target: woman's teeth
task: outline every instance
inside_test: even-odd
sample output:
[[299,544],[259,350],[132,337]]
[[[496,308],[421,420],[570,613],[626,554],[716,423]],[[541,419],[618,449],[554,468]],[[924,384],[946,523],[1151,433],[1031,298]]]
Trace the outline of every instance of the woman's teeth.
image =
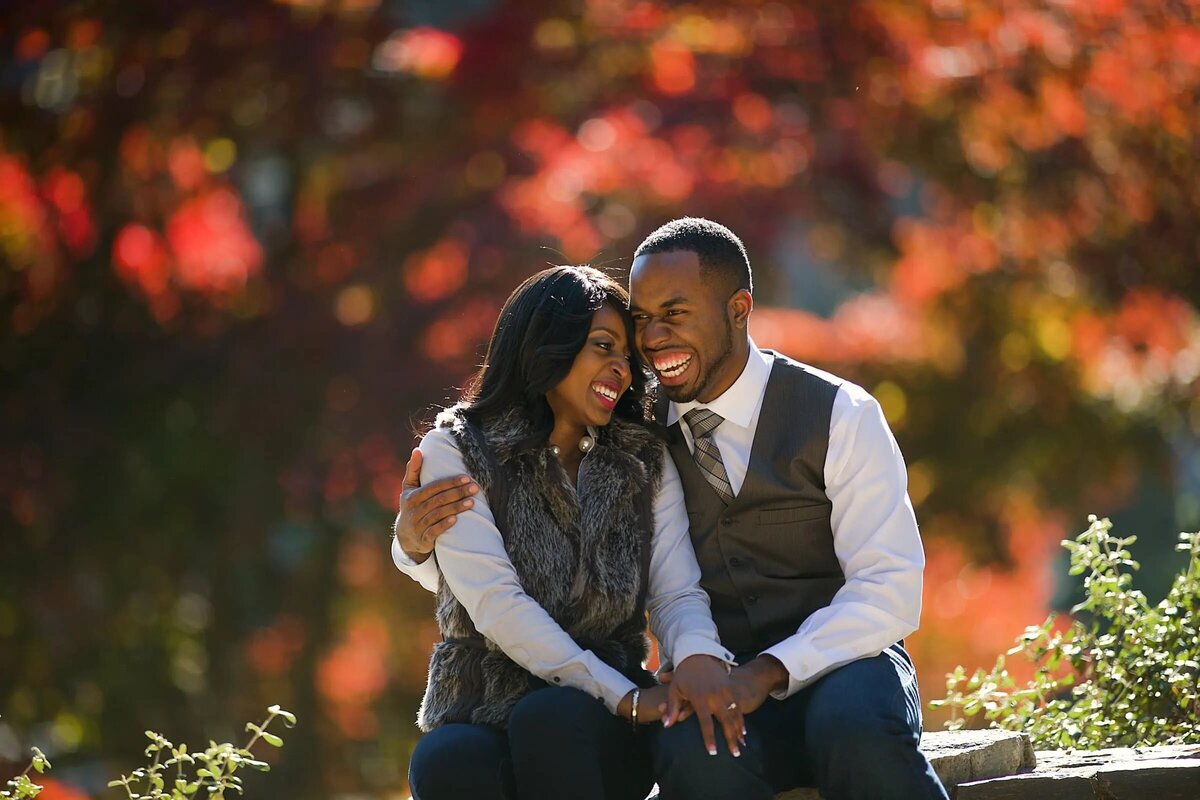
[[602,384],[593,384],[592,387],[593,391],[602,396],[610,400],[615,402],[618,396],[617,391],[610,387]]

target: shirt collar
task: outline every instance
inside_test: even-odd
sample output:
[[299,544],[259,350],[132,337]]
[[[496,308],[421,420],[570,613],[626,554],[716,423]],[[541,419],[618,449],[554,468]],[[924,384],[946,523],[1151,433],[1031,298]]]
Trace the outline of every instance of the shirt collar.
[[704,407],[721,416],[725,420],[744,428],[749,427],[769,379],[774,357],[761,351],[751,339],[747,362],[738,378],[726,391],[709,403],[701,403],[695,400],[679,404],[671,401],[668,409],[667,424],[673,424],[693,408]]

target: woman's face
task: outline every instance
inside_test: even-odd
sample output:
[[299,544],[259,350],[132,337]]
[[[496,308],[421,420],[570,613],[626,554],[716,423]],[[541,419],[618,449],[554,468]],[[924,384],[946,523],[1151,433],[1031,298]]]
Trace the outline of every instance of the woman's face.
[[582,426],[603,426],[609,422],[619,398],[631,385],[630,351],[624,321],[616,309],[607,303],[594,313],[586,342],[575,358],[570,371],[546,396],[557,423],[565,422]]

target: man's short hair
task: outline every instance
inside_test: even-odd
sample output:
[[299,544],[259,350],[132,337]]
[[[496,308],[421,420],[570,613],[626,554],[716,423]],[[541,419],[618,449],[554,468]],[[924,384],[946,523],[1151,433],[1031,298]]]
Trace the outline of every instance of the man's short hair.
[[679,251],[689,251],[697,254],[702,274],[717,275],[729,282],[731,291],[738,289],[753,292],[751,269],[744,245],[737,235],[725,226],[705,218],[683,217],[667,223],[648,235],[635,252],[634,258],[649,254]]

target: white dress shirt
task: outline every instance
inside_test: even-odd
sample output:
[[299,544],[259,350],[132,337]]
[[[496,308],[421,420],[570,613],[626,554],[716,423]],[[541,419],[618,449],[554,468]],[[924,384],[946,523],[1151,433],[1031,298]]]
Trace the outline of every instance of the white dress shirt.
[[[495,643],[517,663],[548,683],[576,688],[602,700],[611,712],[635,684],[587,650],[583,650],[535,600],[525,593],[507,553],[484,494],[479,493],[471,510],[458,514],[456,524],[436,539],[433,556],[418,565],[406,556],[394,538],[391,551],[397,567],[432,592],[437,590],[440,573],[483,636]],[[710,613],[708,596],[699,585],[700,572],[690,540],[681,482],[672,459],[664,452],[662,484],[653,504],[655,527],[653,534],[647,602],[650,624],[661,645],[663,658],[679,663],[691,655],[706,653],[731,664],[734,657],[721,645]],[[422,484],[468,472],[451,433],[435,428],[422,439]]]
[[[877,401],[864,388],[830,375],[840,385],[833,403],[824,475],[827,496],[832,505],[831,518],[835,552],[847,581],[828,606],[811,614],[794,634],[762,652],[776,657],[787,668],[790,677],[787,689],[773,694],[782,700],[832,670],[857,659],[873,656],[917,629],[921,609],[924,554],[912,505],[907,495],[907,474],[903,458]],[[735,495],[740,491],[748,468],[751,449],[774,358],[752,343],[746,366],[734,384],[711,403],[670,403],[667,423],[673,423],[694,407],[705,407],[726,419],[713,433]],[[687,423],[679,424],[690,450],[694,447]]]

